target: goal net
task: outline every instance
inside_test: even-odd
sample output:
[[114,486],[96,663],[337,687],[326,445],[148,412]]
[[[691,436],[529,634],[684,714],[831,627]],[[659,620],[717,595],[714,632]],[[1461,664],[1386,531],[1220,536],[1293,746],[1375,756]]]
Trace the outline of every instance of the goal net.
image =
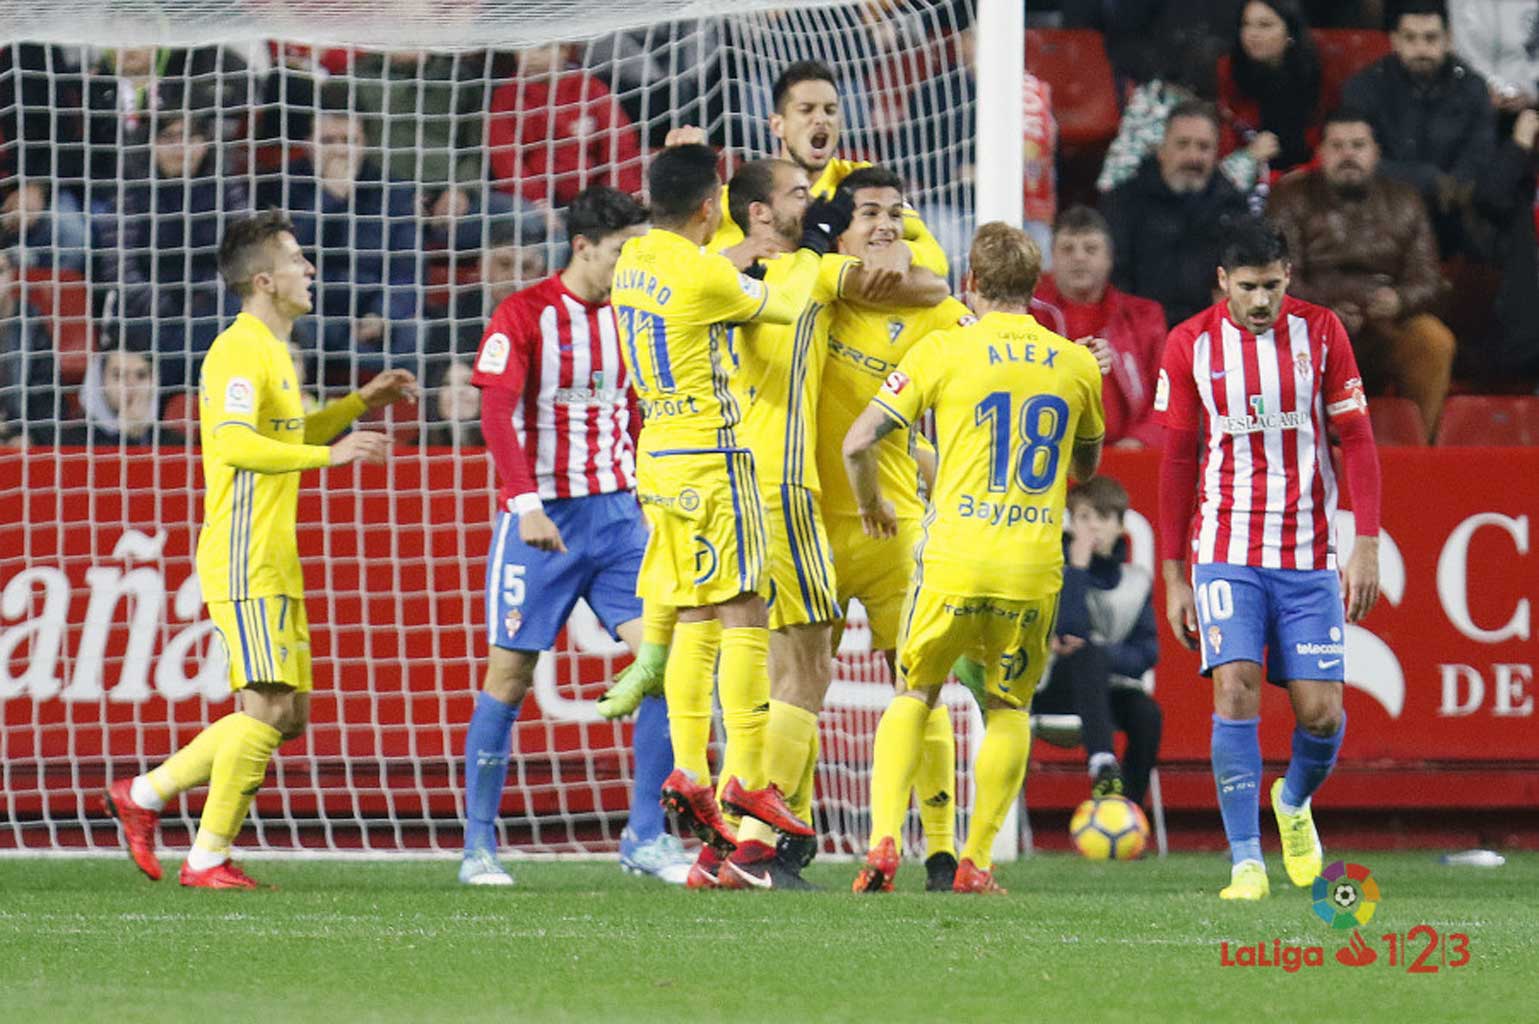
[[[495,302],[563,264],[562,206],[596,181],[639,192],[648,160],[674,126],[704,126],[729,172],[740,160],[771,153],[770,82],[792,59],[825,59],[840,79],[843,154],[895,167],[958,269],[972,220],[972,85],[957,38],[974,20],[971,1],[516,2],[432,5],[415,0],[295,3],[240,0],[78,0],[1,13],[0,57],[0,506],[0,850],[47,851],[111,849],[119,840],[96,800],[106,782],[146,770],[231,708],[221,646],[203,610],[191,558],[202,508],[194,384],[201,356],[238,305],[217,280],[215,247],[227,219],[258,207],[285,209],[318,270],[316,313],[296,328],[294,352],[309,400],[319,401],[388,365],[409,365],[427,385],[422,403],[375,415],[400,443],[390,466],[307,474],[299,505],[317,684],[308,736],[282,748],[240,843],[260,851],[457,850],[463,813],[460,752],[486,652],[483,583],[495,494],[467,368]],[[506,846],[532,854],[605,854],[615,849],[631,796],[630,725],[599,720],[593,702],[628,657],[580,606],[522,711],[501,822]],[[863,849],[872,733],[890,693],[888,674],[854,608],[823,727],[817,813],[830,852]],[[962,806],[980,722],[965,697],[956,702]],[[200,791],[168,810],[162,840],[170,850],[191,843]]]

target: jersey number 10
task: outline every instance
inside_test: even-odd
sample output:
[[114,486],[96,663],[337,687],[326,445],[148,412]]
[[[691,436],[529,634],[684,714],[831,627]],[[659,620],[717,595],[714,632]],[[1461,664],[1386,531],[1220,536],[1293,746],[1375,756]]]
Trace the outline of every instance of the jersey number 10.
[[1018,451],[1012,451],[1012,394],[1005,391],[996,391],[985,397],[975,408],[975,425],[990,428],[989,491],[1002,492],[1009,490],[1012,462],[1015,482],[1028,494],[1050,489],[1057,478],[1060,458],[1060,444],[1069,424],[1068,404],[1058,395],[1041,394],[1031,397],[1021,406],[1016,431],[1020,446]]

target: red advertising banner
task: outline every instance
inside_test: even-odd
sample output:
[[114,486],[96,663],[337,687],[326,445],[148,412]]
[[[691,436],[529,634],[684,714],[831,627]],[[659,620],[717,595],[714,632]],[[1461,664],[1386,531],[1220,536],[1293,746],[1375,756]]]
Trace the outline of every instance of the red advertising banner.
[[[104,773],[155,762],[228,707],[222,654],[203,611],[191,557],[202,510],[197,457],[183,452],[33,451],[0,455],[0,762],[6,781],[0,811],[33,816],[53,806],[75,810]],[[402,451],[390,466],[307,473],[299,507],[317,683],[311,731],[295,764],[347,775],[340,799],[362,814],[454,816],[454,765],[485,651],[483,586],[493,498],[484,454]],[[1342,765],[1448,768],[1539,763],[1535,718],[1533,607],[1539,596],[1539,557],[1531,535],[1539,503],[1539,450],[1385,449],[1381,603],[1345,636],[1349,729]],[[556,676],[547,678],[521,720],[520,752],[547,753],[551,778],[576,762],[586,771],[582,787],[525,787],[529,808],[558,803],[563,814],[624,807],[621,727],[597,724],[590,708],[617,653],[588,627],[573,626]],[[1155,693],[1165,710],[1164,760],[1197,763],[1207,759],[1212,698],[1195,659],[1163,629]],[[1128,524],[1134,559],[1152,568],[1158,455],[1113,451],[1102,469],[1126,483],[1134,503]],[[1263,748],[1267,759],[1286,759],[1292,723],[1285,694],[1269,686],[1264,703]],[[325,785],[285,793],[285,813],[329,801]],[[1350,547],[1351,513],[1341,513],[1342,546]],[[1381,800],[1401,799],[1387,786]]]

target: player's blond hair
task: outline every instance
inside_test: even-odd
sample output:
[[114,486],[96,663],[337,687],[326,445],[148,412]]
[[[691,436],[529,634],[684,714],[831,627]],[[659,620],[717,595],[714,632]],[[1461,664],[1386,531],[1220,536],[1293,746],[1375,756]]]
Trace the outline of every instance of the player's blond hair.
[[989,302],[1023,306],[1028,305],[1041,273],[1042,255],[1036,242],[1022,230],[1000,221],[983,224],[976,233],[969,253],[969,267],[977,294]]

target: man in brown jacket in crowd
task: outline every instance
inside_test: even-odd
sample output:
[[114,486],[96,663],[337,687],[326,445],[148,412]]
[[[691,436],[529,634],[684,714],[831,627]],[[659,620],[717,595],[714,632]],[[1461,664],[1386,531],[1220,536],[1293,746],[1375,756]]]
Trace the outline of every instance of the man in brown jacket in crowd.
[[1321,168],[1287,177],[1274,189],[1267,211],[1286,235],[1293,264],[1291,292],[1304,300],[1326,305],[1338,314],[1352,339],[1358,363],[1369,390],[1389,382],[1419,407],[1428,437],[1432,437],[1449,384],[1456,340],[1447,327],[1429,311],[1444,290],[1433,229],[1416,188],[1378,175],[1379,150],[1369,121],[1359,113],[1344,109],[1328,117],[1320,150]]

